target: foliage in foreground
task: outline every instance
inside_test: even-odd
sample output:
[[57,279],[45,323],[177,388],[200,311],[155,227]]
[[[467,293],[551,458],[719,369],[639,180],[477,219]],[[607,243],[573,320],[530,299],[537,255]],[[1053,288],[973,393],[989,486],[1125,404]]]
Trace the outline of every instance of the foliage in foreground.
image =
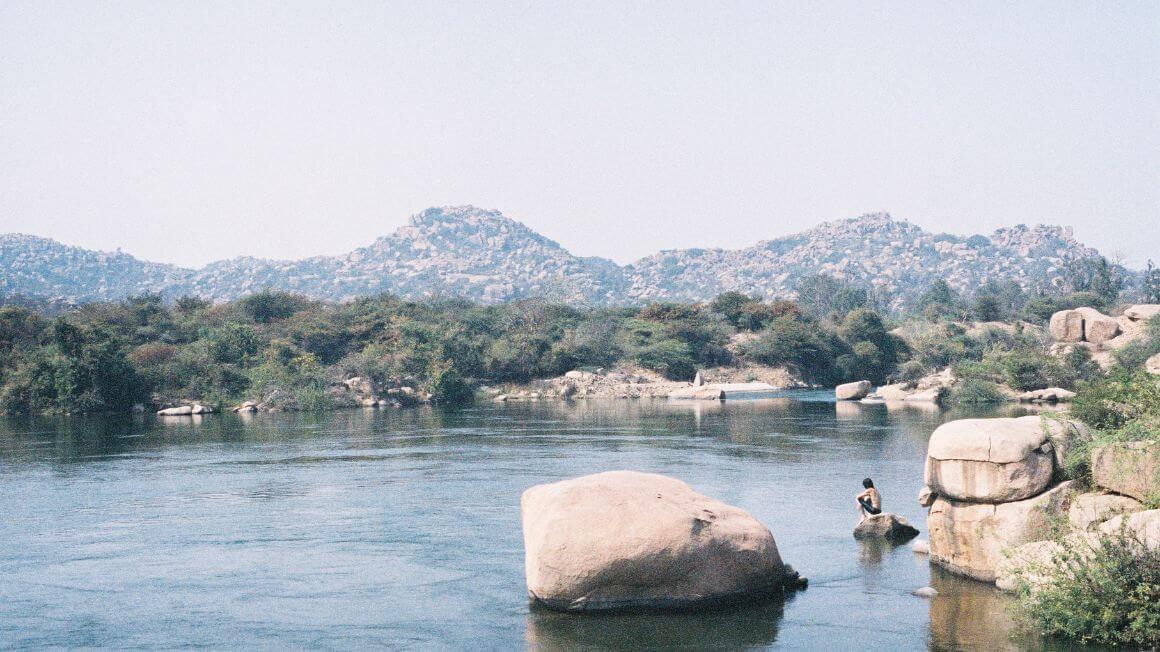
[[1079,542],[1068,543],[1045,570],[1046,582],[1034,589],[1026,583],[1019,589],[1023,619],[1045,635],[1064,638],[1085,643],[1146,648],[1160,645],[1160,549],[1149,549],[1129,535],[1104,536],[1093,546]]

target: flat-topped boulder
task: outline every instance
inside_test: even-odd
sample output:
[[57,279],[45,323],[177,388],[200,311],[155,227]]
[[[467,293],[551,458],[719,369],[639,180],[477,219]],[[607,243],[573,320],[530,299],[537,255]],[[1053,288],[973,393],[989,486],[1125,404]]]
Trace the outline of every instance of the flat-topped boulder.
[[919,533],[918,529],[913,527],[904,517],[891,513],[884,512],[879,514],[868,516],[860,521],[854,530],[853,535],[856,539],[883,539],[895,543],[908,541]]
[[1138,304],[1129,307],[1123,311],[1123,316],[1133,322],[1146,321],[1160,314],[1160,304]]
[[867,380],[858,381],[839,385],[835,388],[835,398],[838,400],[858,400],[864,398],[870,393],[871,383]]
[[527,587],[531,598],[549,608],[570,611],[585,611],[642,608],[685,608],[778,595],[789,579],[771,532],[745,511],[700,494],[679,480],[659,475],[627,471],[611,471],[533,487],[524,492],[521,501]]
[[1073,490],[1071,481],[1061,483],[1038,495],[1025,500],[997,504],[962,502],[939,496],[929,510],[927,521],[931,560],[952,572],[988,582],[995,581],[997,572],[1009,549],[1026,543],[1048,539],[1052,531],[1051,524],[1063,516],[1064,509]]
[[1142,501],[1149,500],[1160,491],[1160,444],[1149,442],[1132,442],[1114,444],[1093,448],[1091,455],[1091,467],[1092,477],[1096,485],[1116,493],[1129,496]]
[[1016,418],[966,419],[945,423],[935,430],[929,441],[924,483],[933,494],[961,501],[997,503],[1021,500],[1037,495],[1046,489],[1051,482],[1055,469],[1055,450],[1039,416]]

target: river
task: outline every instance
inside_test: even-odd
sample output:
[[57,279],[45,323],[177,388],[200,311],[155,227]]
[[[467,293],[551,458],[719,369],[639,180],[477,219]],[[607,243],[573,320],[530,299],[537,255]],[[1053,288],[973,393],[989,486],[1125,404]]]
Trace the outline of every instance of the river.
[[[212,415],[204,418],[107,417],[11,418],[0,421],[0,648],[193,646],[241,649],[329,648],[500,649],[909,649],[1024,648],[1033,645],[1011,622],[1011,600],[988,586],[947,576],[904,547],[855,542],[850,533],[857,519],[853,498],[868,475],[882,491],[885,509],[904,515],[925,534],[925,511],[916,503],[927,439],[938,423],[965,415],[919,405],[901,408],[833,402],[831,392],[790,392],[783,398],[710,404],[627,400],[485,404],[463,410],[356,410],[317,414]],[[785,601],[693,614],[565,615],[529,608],[524,583],[518,496],[530,485],[611,469],[633,469],[669,474],[718,499],[744,508],[770,527],[784,559],[810,579],[809,588]],[[934,599],[915,598],[910,591],[928,585],[940,591]]]

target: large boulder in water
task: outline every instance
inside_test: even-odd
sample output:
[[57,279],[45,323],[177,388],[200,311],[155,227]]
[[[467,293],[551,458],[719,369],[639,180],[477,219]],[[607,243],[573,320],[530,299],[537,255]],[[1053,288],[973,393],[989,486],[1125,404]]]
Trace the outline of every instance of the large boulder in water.
[[869,394],[871,387],[871,383],[865,380],[858,381],[839,385],[835,388],[835,398],[838,400],[857,400],[865,397]]
[[1022,500],[1040,493],[1050,485],[1055,469],[1055,450],[1039,416],[1016,418],[964,419],[946,423],[937,428],[930,438],[925,473],[925,484],[933,494],[961,501],[996,503]]
[[995,582],[997,571],[1009,549],[1034,541],[1044,540],[1050,537],[1053,523],[1061,520],[1072,491],[1072,481],[1066,481],[1030,499],[999,504],[960,502],[941,496],[934,502],[928,514],[927,524],[929,536],[931,560],[953,572],[987,582]]
[[897,543],[906,541],[918,535],[919,531],[915,528],[903,517],[890,513],[883,512],[879,514],[869,516],[860,521],[854,530],[853,534],[856,539],[873,539],[878,538]]
[[683,608],[779,594],[787,578],[773,535],[767,528],[743,510],[699,494],[684,483],[666,476],[627,471],[613,471],[532,487],[521,498],[527,588],[531,598],[554,610],[580,611],[637,608]]

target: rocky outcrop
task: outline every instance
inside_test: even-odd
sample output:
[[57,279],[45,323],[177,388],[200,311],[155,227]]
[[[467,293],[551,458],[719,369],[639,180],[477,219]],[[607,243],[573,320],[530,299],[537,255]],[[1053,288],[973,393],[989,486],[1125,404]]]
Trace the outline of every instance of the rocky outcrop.
[[927,522],[930,540],[931,560],[953,572],[987,582],[995,581],[998,569],[1008,549],[1030,542],[1044,540],[1050,537],[1052,521],[1063,515],[1072,490],[1072,481],[1065,481],[1036,496],[1024,500],[995,504],[958,501],[939,496],[930,509]]
[[1052,315],[1049,324],[1049,331],[1055,340],[1061,342],[1089,342],[1098,344],[1110,341],[1121,333],[1120,323],[1115,319],[1093,308],[1087,307],[1082,307],[1077,309],[1060,311]]
[[835,388],[835,398],[838,400],[858,400],[864,398],[869,394],[871,387],[871,383],[867,380],[858,381],[839,385]]
[[705,301],[728,289],[774,298],[792,296],[801,277],[824,273],[895,296],[891,309],[910,306],[935,278],[945,279],[957,290],[970,291],[990,281],[1014,281],[1028,288],[1049,286],[1062,279],[1068,262],[1095,256],[1098,252],[1077,242],[1068,228],[1048,226],[1002,228],[988,236],[963,237],[932,233],[883,213],[824,223],[808,231],[737,250],[695,249],[660,252],[624,267],[605,259],[575,256],[559,244],[496,211],[467,206],[424,209],[396,231],[348,254],[284,261],[238,258],[191,269],[140,261],[126,254],[91,251],[28,235],[0,234],[0,294],[21,294],[83,301],[122,298],[147,292],[160,292],[169,297],[192,295],[227,301],[267,288],[291,291],[318,298],[337,299],[388,292],[411,299],[435,294],[460,296],[487,303],[541,296],[600,304],[638,304],[662,300]]
[[853,536],[857,539],[884,539],[893,543],[905,542],[918,535],[919,531],[911,525],[905,518],[895,514],[883,512],[879,514],[868,516],[860,521],[854,529]]
[[1152,442],[1130,442],[1097,447],[1093,449],[1091,455],[1091,470],[1093,481],[1102,488],[1143,501],[1151,500],[1160,494],[1160,445]]
[[1126,308],[1123,313],[1123,317],[1131,322],[1144,322],[1160,314],[1160,304],[1138,304]]
[[521,498],[527,588],[532,599],[550,608],[571,611],[587,611],[634,608],[686,608],[775,594],[781,592],[788,577],[772,533],[745,511],[697,493],[684,483],[664,476],[627,471],[613,471],[532,487]]
[[1055,452],[1044,423],[1037,416],[1006,419],[968,419],[949,422],[937,428],[930,438],[924,478],[925,484],[933,494],[957,500],[981,503],[1000,503],[1023,500],[1043,492],[1050,485],[1055,469]]
[[969,419],[950,422],[939,427],[931,436],[924,475],[926,484],[919,496],[920,504],[930,504],[927,521],[930,538],[931,561],[957,573],[985,581],[995,581],[1005,555],[1018,546],[1050,538],[1052,524],[1061,521],[1068,512],[1073,482],[1065,479],[1064,456],[1072,446],[1091,437],[1085,428],[1071,422],[1033,416],[1017,418]]
[[1091,492],[1078,495],[1074,498],[1068,511],[1068,520],[1070,527],[1074,530],[1082,532],[1091,531],[1106,521],[1118,515],[1142,510],[1144,506],[1140,502],[1129,497],[1114,494],[1098,493]]

